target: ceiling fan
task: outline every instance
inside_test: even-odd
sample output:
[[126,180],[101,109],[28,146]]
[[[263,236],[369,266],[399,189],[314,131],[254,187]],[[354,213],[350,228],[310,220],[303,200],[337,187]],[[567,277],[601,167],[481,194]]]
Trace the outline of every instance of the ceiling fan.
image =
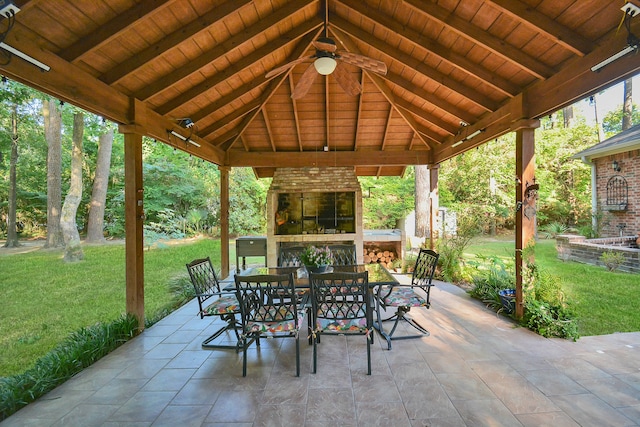
[[327,75],[332,74],[345,93],[353,96],[359,94],[362,89],[360,84],[354,76],[345,68],[344,63],[350,64],[366,70],[385,75],[387,71],[386,63],[362,55],[344,51],[338,51],[335,41],[328,36],[328,0],[325,3],[324,37],[317,38],[313,43],[317,53],[309,57],[303,57],[276,68],[267,73],[265,77],[270,78],[284,72],[297,65],[310,59],[314,59],[313,63],[309,65],[298,82],[291,95],[292,99],[298,99],[306,95],[318,74]]

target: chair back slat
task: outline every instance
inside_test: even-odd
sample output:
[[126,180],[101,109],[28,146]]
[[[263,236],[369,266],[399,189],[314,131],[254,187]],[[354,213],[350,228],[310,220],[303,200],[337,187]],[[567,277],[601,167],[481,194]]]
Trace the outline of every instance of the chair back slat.
[[203,304],[207,299],[220,292],[220,283],[211,262],[210,257],[197,259],[187,264],[186,265],[201,311],[203,310]]
[[350,245],[346,244],[344,245],[329,245],[333,260],[333,265],[341,266],[348,265],[357,265],[356,246],[353,244]]
[[425,288],[432,285],[432,281],[437,265],[439,254],[429,249],[421,249],[415,263],[411,282],[412,286],[417,287]]
[[297,267],[301,266],[300,254],[304,251],[304,247],[300,246],[293,246],[291,247],[281,247],[279,252],[278,265],[280,267]]
[[348,320],[362,318],[368,318],[371,314],[370,300],[368,292],[368,272],[350,273],[311,273],[310,277],[313,312],[317,317],[328,318],[339,320]]
[[295,285],[292,273],[279,275],[269,275],[235,276],[236,290],[239,302],[240,300],[243,323],[254,322],[273,322],[297,319],[298,296],[295,291]]

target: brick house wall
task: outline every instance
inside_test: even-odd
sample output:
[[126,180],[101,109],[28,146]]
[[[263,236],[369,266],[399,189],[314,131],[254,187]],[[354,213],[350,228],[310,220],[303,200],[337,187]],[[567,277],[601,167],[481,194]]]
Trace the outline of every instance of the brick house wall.
[[[622,227],[622,235],[637,235],[640,231],[640,149],[594,159],[596,175],[596,190],[598,209],[601,216],[599,220],[602,237],[613,237],[620,236]],[[607,207],[607,184],[614,175],[622,176],[626,180],[628,200],[626,210],[615,210]],[[622,170],[618,172],[613,170],[612,164],[615,159]]]

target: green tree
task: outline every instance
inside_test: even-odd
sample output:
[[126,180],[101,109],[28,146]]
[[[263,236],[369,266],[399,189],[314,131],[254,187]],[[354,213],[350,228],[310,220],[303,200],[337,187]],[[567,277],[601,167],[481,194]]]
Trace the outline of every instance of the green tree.
[[395,228],[397,220],[405,218],[407,214],[413,210],[415,197],[414,190],[414,168],[407,168],[407,171],[403,177],[358,177],[363,191],[363,226],[367,229],[380,229]]

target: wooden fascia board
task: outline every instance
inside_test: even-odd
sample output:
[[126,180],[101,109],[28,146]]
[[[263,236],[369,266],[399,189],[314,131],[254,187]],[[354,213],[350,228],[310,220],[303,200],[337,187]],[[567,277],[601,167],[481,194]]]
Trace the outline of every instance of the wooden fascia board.
[[303,167],[355,166],[402,166],[420,164],[432,164],[433,160],[430,150],[412,151],[411,152],[402,150],[372,151],[365,150],[353,152],[352,151],[310,152],[248,152],[240,150],[230,150],[227,157],[229,167],[252,167],[256,168],[267,167],[292,167],[296,168]]

